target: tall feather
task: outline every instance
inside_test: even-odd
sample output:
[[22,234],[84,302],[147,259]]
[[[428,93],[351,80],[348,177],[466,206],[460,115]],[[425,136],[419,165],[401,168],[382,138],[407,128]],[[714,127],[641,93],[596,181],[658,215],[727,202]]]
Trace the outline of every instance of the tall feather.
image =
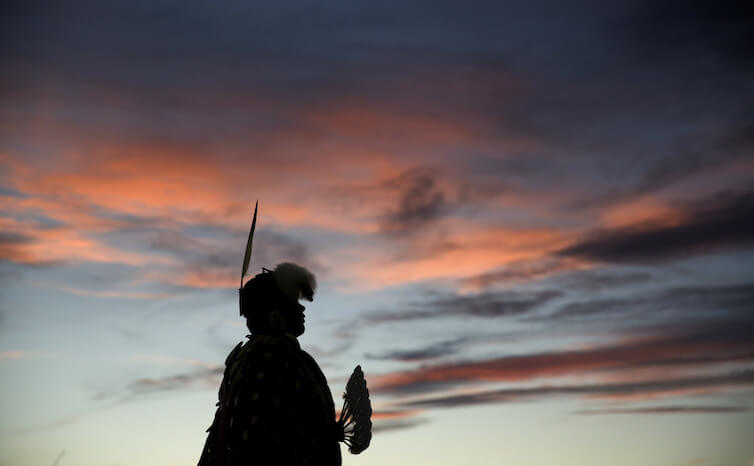
[[254,213],[252,222],[249,234],[247,241],[242,269],[241,278],[241,289],[243,286],[243,280],[249,268],[252,250],[253,237],[254,233],[257,216],[258,205],[258,201],[256,201]]

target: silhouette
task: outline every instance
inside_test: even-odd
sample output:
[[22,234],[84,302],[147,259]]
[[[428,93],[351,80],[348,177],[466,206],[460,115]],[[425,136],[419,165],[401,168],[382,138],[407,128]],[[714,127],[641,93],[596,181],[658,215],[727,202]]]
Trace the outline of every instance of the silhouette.
[[297,339],[305,330],[304,306],[299,303],[299,299],[313,300],[316,283],[314,275],[304,267],[291,263],[281,263],[273,270],[265,269],[244,285],[243,280],[249,264],[257,211],[256,207],[242,268],[241,287],[239,291],[240,311],[251,333],[245,343],[239,343],[226,358],[223,379],[219,389],[217,408],[198,466],[284,465],[341,466],[340,442],[345,442],[352,453],[359,453],[368,447],[371,437],[371,409],[368,393],[361,369],[358,365],[347,385],[344,410],[336,423],[333,399],[325,377],[315,360],[299,346]]

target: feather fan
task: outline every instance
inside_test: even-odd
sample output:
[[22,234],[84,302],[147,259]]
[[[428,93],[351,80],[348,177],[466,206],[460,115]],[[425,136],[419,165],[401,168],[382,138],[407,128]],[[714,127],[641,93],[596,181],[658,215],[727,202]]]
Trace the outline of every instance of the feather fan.
[[346,390],[343,396],[344,403],[338,423],[344,428],[344,442],[349,448],[350,453],[359,454],[369,446],[371,439],[371,417],[372,411],[368,388],[359,364],[354,370],[346,385]]

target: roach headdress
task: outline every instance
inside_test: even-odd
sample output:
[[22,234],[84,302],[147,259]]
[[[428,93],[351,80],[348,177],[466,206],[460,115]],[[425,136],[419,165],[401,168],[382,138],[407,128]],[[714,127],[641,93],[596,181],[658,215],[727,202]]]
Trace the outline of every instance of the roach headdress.
[[243,301],[249,299],[251,294],[268,299],[275,297],[280,297],[294,301],[301,299],[312,301],[317,286],[315,276],[307,269],[299,265],[289,262],[278,264],[274,270],[262,268],[263,272],[257,275],[244,286],[244,279],[247,273],[251,259],[253,239],[256,223],[258,208],[258,201],[257,201],[244,255],[239,293],[239,309],[240,315],[245,316],[244,311],[250,307]]
[[239,291],[239,311],[240,315],[243,315],[243,295],[244,297],[243,288],[244,285],[243,280],[249,268],[252,250],[253,238],[256,223],[258,207],[258,201],[256,201],[253,219],[247,241],[242,268]]

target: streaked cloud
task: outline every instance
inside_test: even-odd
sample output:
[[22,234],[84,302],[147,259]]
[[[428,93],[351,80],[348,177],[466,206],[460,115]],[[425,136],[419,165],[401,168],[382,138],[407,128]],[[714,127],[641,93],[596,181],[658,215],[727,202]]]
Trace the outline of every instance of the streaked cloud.
[[674,405],[670,406],[658,406],[635,408],[615,408],[591,409],[576,411],[575,414],[584,415],[623,414],[683,414],[687,413],[692,414],[716,414],[743,413],[752,409],[748,406],[732,406],[724,405],[720,406],[704,405]]
[[466,318],[470,317],[491,318],[521,315],[530,312],[546,303],[562,296],[563,292],[556,290],[538,290],[534,291],[512,291],[486,292],[466,295],[458,294],[427,296],[424,301],[416,302],[408,309],[396,311],[386,311],[374,312],[366,318],[371,323],[378,323],[440,318],[445,317]]
[[607,384],[553,385],[483,391],[475,393],[429,397],[401,403],[400,406],[416,409],[445,408],[494,403],[530,401],[538,399],[571,396],[612,400],[643,400],[681,394],[700,394],[723,391],[739,388],[747,388],[754,385],[754,371],[743,371],[719,375],[689,377]]
[[424,361],[446,356],[454,355],[460,351],[462,343],[466,342],[466,338],[458,338],[458,339],[442,341],[421,348],[401,350],[390,350],[386,352],[378,354],[366,353],[365,357],[373,359],[380,359],[393,360],[405,362],[411,362]]
[[498,358],[427,365],[411,370],[386,374],[372,381],[372,391],[390,393],[417,393],[444,390],[454,386],[483,382],[524,382],[562,377],[614,378],[623,371],[629,378],[632,370],[650,366],[664,367],[666,371],[672,367],[700,370],[705,366],[728,362],[738,362],[751,363],[754,359],[754,346],[744,337],[752,322],[725,324],[716,328],[702,323],[697,328],[678,330],[665,334],[660,331],[658,336],[628,339],[624,342],[581,350],[553,351],[521,355],[503,356]]
[[0,360],[19,359],[27,357],[35,353],[25,351],[2,351],[0,354]]
[[641,225],[633,225],[627,228],[595,232],[585,239],[559,251],[560,255],[608,262],[655,261],[681,257],[712,251],[727,247],[751,244],[754,240],[754,193],[723,193],[715,198],[701,202],[701,206],[689,209],[681,216],[685,218],[678,223],[674,222],[667,226]]

